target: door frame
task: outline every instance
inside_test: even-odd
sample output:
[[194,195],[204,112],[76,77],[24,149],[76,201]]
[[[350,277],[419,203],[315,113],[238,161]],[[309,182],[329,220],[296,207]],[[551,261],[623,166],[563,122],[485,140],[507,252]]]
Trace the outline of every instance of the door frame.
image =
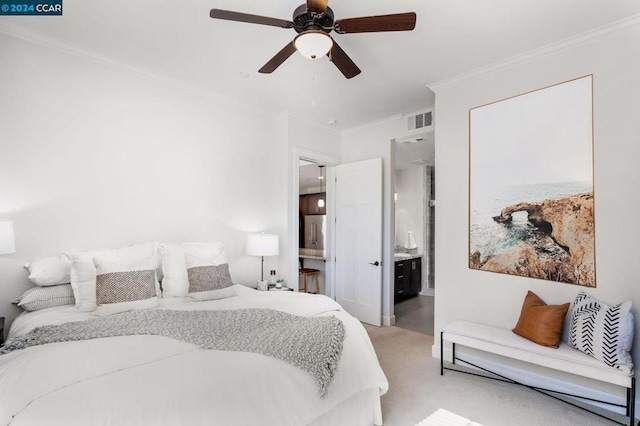
[[289,210],[288,219],[290,256],[289,287],[299,291],[298,269],[299,261],[299,192],[299,160],[305,160],[326,165],[325,183],[327,196],[326,219],[327,227],[326,231],[325,266],[325,292],[327,296],[335,299],[335,271],[334,264],[335,242],[335,165],[341,163],[339,159],[330,155],[298,147],[291,147],[290,166]]

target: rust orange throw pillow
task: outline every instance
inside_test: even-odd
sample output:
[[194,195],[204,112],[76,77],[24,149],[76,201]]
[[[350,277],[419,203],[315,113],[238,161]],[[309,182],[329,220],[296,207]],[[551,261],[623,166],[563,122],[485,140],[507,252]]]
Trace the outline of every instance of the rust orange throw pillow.
[[533,292],[528,291],[523,304],[519,320],[516,326],[512,331],[517,334],[543,346],[558,348],[561,339],[565,317],[571,303],[560,305],[548,305]]

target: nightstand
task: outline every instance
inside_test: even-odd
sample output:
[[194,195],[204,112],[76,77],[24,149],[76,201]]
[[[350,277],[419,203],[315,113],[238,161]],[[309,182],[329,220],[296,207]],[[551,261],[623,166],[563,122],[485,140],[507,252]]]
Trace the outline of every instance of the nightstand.
[[2,346],[4,342],[4,327],[5,317],[0,317],[0,346]]

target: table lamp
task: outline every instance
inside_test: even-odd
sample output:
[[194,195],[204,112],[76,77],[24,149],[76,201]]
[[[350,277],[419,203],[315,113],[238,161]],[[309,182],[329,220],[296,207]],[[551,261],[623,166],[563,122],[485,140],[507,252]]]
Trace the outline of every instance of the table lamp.
[[0,220],[0,255],[9,254],[15,253],[15,243],[13,222],[6,220]]
[[279,254],[279,242],[278,235],[261,233],[262,234],[249,234],[247,237],[247,244],[246,255],[261,256],[262,262],[261,281],[264,281],[264,256],[274,256]]

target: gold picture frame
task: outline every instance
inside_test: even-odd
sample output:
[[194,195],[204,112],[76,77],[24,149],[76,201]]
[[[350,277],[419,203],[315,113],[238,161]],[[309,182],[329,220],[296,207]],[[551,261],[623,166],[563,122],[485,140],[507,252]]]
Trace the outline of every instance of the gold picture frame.
[[595,246],[594,186],[593,75],[588,75],[469,109],[469,268],[473,269],[592,287],[596,287]]

